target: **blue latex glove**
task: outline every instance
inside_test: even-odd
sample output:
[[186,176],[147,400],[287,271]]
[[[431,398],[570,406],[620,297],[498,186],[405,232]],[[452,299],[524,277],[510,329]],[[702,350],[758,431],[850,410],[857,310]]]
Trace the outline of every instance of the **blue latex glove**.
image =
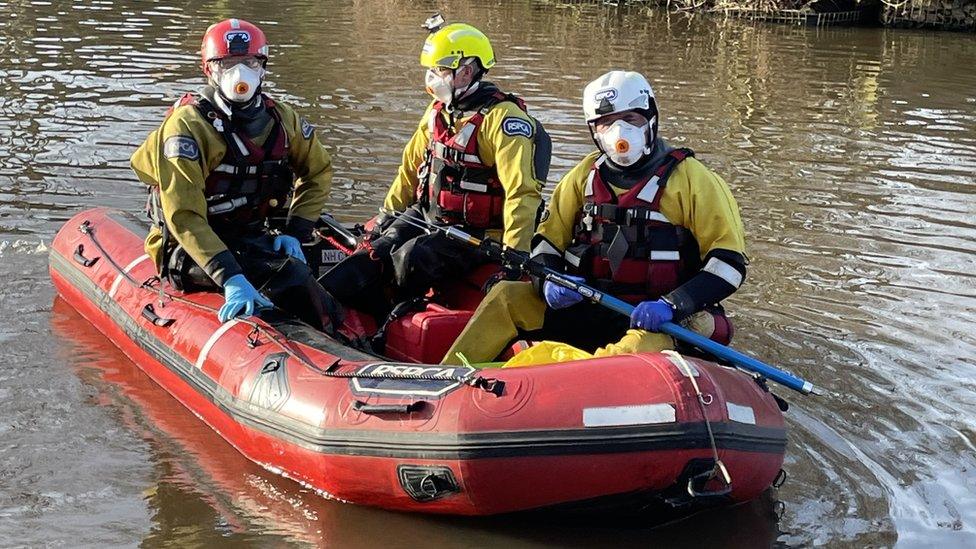
[[[578,303],[583,300],[583,296],[573,290],[555,284],[547,280],[543,286],[543,293],[547,304],[554,309],[563,309]],[[579,283],[585,282],[585,278],[567,275],[565,277]]]
[[287,235],[279,235],[274,237],[273,248],[276,251],[284,250],[286,254],[301,261],[302,263],[306,263],[306,259],[302,250],[300,242],[294,237]]
[[665,322],[670,322],[673,318],[674,311],[671,305],[660,299],[655,301],[645,301],[638,304],[633,311],[631,315],[631,327],[641,329],[658,332],[661,326]]
[[222,322],[226,322],[243,312],[243,316],[249,316],[253,315],[257,307],[273,307],[272,303],[258,292],[250,282],[241,274],[236,274],[224,282],[224,294],[225,302],[218,312],[218,319]]

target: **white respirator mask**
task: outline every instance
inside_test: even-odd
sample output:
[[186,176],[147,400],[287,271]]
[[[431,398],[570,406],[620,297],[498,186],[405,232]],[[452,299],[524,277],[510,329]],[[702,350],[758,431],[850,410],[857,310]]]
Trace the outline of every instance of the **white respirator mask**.
[[426,91],[436,99],[446,105],[450,105],[454,97],[454,82],[453,73],[443,76],[432,70],[427,70],[425,77],[425,81]]
[[261,85],[265,70],[251,68],[240,62],[229,69],[220,72],[217,83],[224,97],[233,102],[244,103],[251,100]]
[[650,124],[641,126],[635,126],[622,120],[617,120],[606,130],[597,134],[602,148],[612,162],[623,167],[633,165],[645,155],[650,153],[650,147],[647,140]]

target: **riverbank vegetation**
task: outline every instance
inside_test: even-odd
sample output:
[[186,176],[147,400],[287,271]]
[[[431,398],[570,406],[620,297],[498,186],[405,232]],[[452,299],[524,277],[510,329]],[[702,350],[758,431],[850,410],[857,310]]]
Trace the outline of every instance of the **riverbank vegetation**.
[[976,0],[614,0],[571,0],[556,3],[578,4],[585,3],[648,5],[665,7],[673,11],[690,13],[697,12],[707,12],[774,20],[783,22],[802,21],[822,23],[820,19],[797,17],[784,17],[790,14],[817,14],[858,13],[857,17],[834,17],[831,21],[835,23],[874,22],[887,26],[902,27],[922,27],[953,30],[965,30],[976,31]]
[[883,24],[894,26],[917,27],[927,27],[976,31],[976,0],[883,0],[883,8],[881,14],[881,20]]

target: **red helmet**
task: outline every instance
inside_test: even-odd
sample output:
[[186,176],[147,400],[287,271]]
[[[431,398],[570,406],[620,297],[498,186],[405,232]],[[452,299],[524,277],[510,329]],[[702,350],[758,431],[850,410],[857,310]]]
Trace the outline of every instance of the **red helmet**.
[[204,73],[209,76],[208,61],[236,55],[251,55],[268,59],[268,45],[263,31],[255,25],[246,21],[238,19],[227,19],[209,27],[204,36],[201,49],[201,56]]

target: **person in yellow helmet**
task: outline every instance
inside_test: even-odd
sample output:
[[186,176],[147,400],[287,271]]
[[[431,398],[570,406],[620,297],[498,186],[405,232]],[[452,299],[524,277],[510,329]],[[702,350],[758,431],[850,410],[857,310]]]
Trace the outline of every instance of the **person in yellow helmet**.
[[[513,248],[528,251],[542,204],[541,191],[547,177],[551,154],[551,141],[540,123],[528,114],[522,100],[501,90],[484,77],[496,62],[488,37],[471,25],[457,23],[440,27],[443,19],[428,22],[430,32],[421,51],[420,64],[427,68],[425,83],[432,100],[403,152],[400,168],[384,200],[384,209],[443,225],[457,225],[474,234],[491,234]],[[459,277],[484,262],[477,254],[437,234],[427,235],[409,223],[381,216],[376,230],[364,247],[337,265],[322,278],[323,285],[343,303],[382,317],[392,304],[380,291],[363,291],[393,285],[397,301],[423,295],[443,281]]]
[[501,282],[491,290],[442,361],[454,365],[465,359],[476,363],[494,360],[514,338],[555,339],[601,355],[660,351],[675,346],[671,338],[657,331],[663,322],[678,321],[725,345],[732,337],[732,327],[719,303],[739,288],[746,274],[744,232],[737,205],[724,181],[698,161],[690,149],[674,149],[658,136],[658,108],[652,88],[643,76],[634,72],[612,71],[591,82],[584,90],[584,112],[597,151],[588,155],[558,183],[533,242],[532,257],[548,267],[574,275],[577,280],[636,305],[630,319],[593,304],[572,290],[547,282]]
[[[150,212],[155,222],[144,246],[163,276],[180,291],[223,290],[225,302],[217,315],[223,322],[274,304],[285,308],[320,330],[330,325],[335,303],[317,283],[306,263],[300,242],[307,241],[325,203],[332,179],[332,160],[309,123],[286,104],[275,101],[260,91],[269,52],[266,39],[260,28],[240,19],[229,19],[211,26],[204,37],[200,56],[208,84],[199,94],[188,94],[176,102],[159,128],[151,133],[131,157],[131,166],[139,178],[151,188]],[[288,216],[282,234],[269,233],[267,223],[271,216]]]

